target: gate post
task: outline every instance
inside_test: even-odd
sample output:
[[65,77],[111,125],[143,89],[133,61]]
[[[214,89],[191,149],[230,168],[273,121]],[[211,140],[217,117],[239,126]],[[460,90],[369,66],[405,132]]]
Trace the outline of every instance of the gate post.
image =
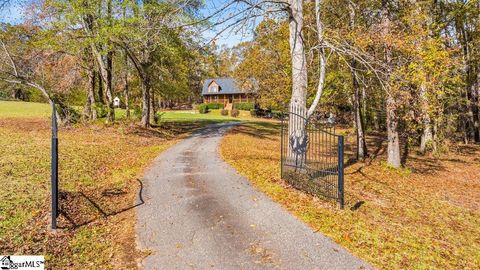
[[284,115],[282,111],[281,120],[281,154],[281,173],[281,179],[283,179],[283,172],[284,154]]
[[344,210],[344,136],[339,136],[338,139],[338,188],[339,200],[340,208]]
[[58,144],[57,127],[56,112],[55,103],[52,103],[52,127],[51,150],[51,212],[51,225],[52,229],[57,229],[58,205]]

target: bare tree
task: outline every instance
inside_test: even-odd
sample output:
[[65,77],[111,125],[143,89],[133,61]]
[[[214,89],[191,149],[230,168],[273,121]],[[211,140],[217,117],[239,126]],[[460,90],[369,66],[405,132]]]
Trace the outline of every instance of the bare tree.
[[[360,104],[360,84],[358,79],[357,70],[357,61],[354,57],[351,60],[350,66],[352,77],[353,98],[355,127],[356,131],[357,139],[357,158],[363,160],[367,155],[367,150],[364,129],[364,124],[362,110]],[[349,27],[350,31],[355,31],[355,18],[356,14],[355,9],[356,9],[355,4],[350,0],[348,4],[349,14]]]
[[[50,105],[54,104],[51,93],[42,85],[35,80],[33,72],[32,72],[35,68],[27,65],[24,69],[19,68],[14,58],[8,49],[4,41],[0,39],[0,44],[2,47],[2,53],[0,56],[3,64],[0,64],[0,80],[2,80],[9,83],[22,85],[34,88],[40,91]],[[56,111],[56,118],[59,123],[63,123],[63,120],[58,111]],[[22,61],[25,63],[29,63],[30,65],[34,65],[33,61]]]
[[[85,1],[83,4],[87,12],[78,12],[79,18],[82,24],[82,27],[87,37],[90,37],[89,44],[92,56],[98,68],[99,72],[100,83],[103,87],[102,88],[105,92],[107,99],[107,121],[112,123],[115,119],[115,114],[113,105],[112,62],[112,52],[110,49],[104,56],[94,38],[100,36],[98,27],[100,27],[96,22],[93,15],[87,11],[91,9],[89,2]],[[107,0],[106,14],[104,16],[108,22],[107,27],[111,27],[112,21],[112,0]],[[102,1],[97,3],[100,16],[103,12]],[[107,44],[109,38],[107,35]],[[104,43],[104,47],[108,45]]]

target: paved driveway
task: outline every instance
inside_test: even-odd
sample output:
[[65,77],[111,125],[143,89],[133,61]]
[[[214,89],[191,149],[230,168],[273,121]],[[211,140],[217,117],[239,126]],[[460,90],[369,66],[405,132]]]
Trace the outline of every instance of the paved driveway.
[[219,124],[205,128],[161,154],[146,173],[143,179],[144,187],[143,194],[144,204],[137,208],[137,224],[138,244],[140,248],[150,250],[151,254],[143,260],[142,264],[145,269],[362,269],[371,267],[320,233],[316,233],[262,193],[253,188],[245,178],[240,175],[220,158],[217,151],[222,134],[234,124]]

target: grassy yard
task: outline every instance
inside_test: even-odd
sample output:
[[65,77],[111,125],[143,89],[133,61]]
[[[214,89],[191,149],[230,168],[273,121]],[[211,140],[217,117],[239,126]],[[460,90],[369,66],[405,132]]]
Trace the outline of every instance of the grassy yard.
[[12,101],[0,101],[0,118],[12,117],[19,118],[45,118],[51,116],[51,109],[48,104],[40,103],[31,103]]
[[194,120],[204,120],[225,121],[237,120],[239,119],[229,116],[224,116],[220,114],[220,110],[212,110],[206,114],[201,114],[197,111],[165,111],[159,113],[161,120],[167,121],[176,120],[174,121],[181,120],[187,121]]
[[135,200],[142,188],[140,180],[143,171],[153,158],[180,139],[188,130],[180,127],[173,131],[160,128],[152,129],[143,129],[128,123],[121,123],[110,126],[99,124],[81,124],[71,127],[64,127],[59,130],[59,156],[60,206],[59,229],[56,233],[49,230],[50,148],[49,106],[44,104],[13,102],[0,102],[0,184],[5,192],[0,192],[0,254],[32,254],[45,255],[48,269],[133,269],[137,267],[136,259],[142,256],[136,249],[134,228],[135,220]]
[[197,111],[192,110],[188,111],[167,111],[159,112],[160,120],[164,122],[173,121],[177,122],[182,121],[193,121],[216,122],[241,121],[249,121],[256,119],[251,116],[249,111],[240,111],[239,117],[225,116],[221,115],[221,110],[211,110],[205,114],[201,114]]
[[[233,117],[229,115],[225,116],[221,115],[220,110],[211,110],[205,114],[201,114],[195,110],[185,110],[169,111],[162,111],[156,113],[159,118],[160,124],[167,122],[202,122],[206,124],[211,123],[215,123],[233,121],[240,121],[259,120],[252,117],[249,111],[240,111],[239,117]],[[126,110],[122,109],[115,109],[116,119],[126,119]],[[134,118],[133,113],[133,109],[131,112],[131,117]]]
[[280,179],[279,149],[280,145],[279,125],[274,123],[246,123],[231,130],[222,142],[220,152],[224,159],[252,182],[258,188],[310,226],[315,230],[327,235],[356,255],[382,269],[479,269],[480,262],[480,146],[460,146],[452,153],[437,159],[410,154],[407,163],[407,168],[398,170],[390,169],[384,162],[385,143],[378,144],[378,138],[370,137],[369,149],[377,155],[366,163],[357,163],[346,168],[347,210],[339,210],[335,204],[308,195],[292,188]]

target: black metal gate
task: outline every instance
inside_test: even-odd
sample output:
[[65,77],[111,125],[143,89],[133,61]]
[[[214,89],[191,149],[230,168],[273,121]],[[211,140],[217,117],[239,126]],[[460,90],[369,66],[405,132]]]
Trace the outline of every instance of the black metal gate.
[[320,196],[336,200],[343,210],[344,205],[344,137],[340,135],[335,135],[335,124],[325,119],[306,119],[306,108],[291,107],[290,112],[282,117],[281,142],[281,177],[296,188],[317,196]]

